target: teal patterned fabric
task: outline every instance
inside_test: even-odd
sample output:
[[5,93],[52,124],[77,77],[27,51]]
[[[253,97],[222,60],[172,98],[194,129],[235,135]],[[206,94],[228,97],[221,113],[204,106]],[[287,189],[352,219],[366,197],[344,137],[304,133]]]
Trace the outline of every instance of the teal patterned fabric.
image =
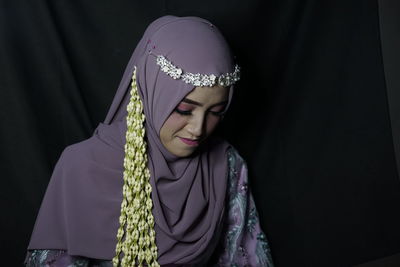
[[[227,211],[224,227],[221,235],[217,258],[217,263],[212,265],[216,266],[243,267],[248,266],[253,267],[272,267],[273,263],[268,242],[266,236],[260,226],[258,214],[251,191],[248,184],[248,178],[247,165],[243,159],[233,147],[228,152],[228,159],[229,165]],[[112,262],[109,260],[99,260],[82,257],[68,255],[67,251],[63,250],[38,250],[28,251],[25,263],[27,267],[112,267]]]
[[230,266],[234,267],[251,266],[261,266],[272,267],[273,263],[268,242],[266,237],[260,226],[258,213],[248,183],[248,173],[246,163],[236,150],[232,148],[228,154],[228,158],[230,169],[228,191],[228,212],[223,233],[221,239],[222,253],[219,257],[218,266]]

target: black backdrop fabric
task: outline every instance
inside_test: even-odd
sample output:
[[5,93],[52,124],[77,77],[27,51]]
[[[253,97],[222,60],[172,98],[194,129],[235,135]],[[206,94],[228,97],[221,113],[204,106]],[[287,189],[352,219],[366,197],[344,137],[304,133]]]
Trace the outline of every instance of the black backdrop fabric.
[[393,45],[395,31],[399,29],[399,2],[367,0],[349,1],[345,0],[325,1],[312,0],[186,1],[181,0],[149,1],[40,1],[0,0],[0,50],[1,182],[1,266],[21,266],[36,216],[55,163],[64,148],[91,136],[96,126],[104,119],[129,57],[147,25],[161,15],[196,15],[210,20],[220,28],[230,43],[244,72],[230,112],[218,131],[234,144],[248,162],[251,184],[263,227],[269,240],[276,266],[350,266],[380,259],[400,252],[400,180],[396,163],[399,159],[399,123],[398,62],[392,59],[400,55]]

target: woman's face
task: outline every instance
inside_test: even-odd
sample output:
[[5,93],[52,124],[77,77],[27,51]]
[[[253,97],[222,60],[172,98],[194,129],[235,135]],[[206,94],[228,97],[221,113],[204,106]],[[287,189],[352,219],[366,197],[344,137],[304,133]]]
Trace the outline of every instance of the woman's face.
[[176,107],[167,119],[160,130],[160,138],[162,143],[169,152],[179,157],[185,157],[191,155],[199,145],[203,141],[212,133],[222,118],[223,113],[228,102],[228,87],[212,86],[214,87],[197,87],[187,95]]

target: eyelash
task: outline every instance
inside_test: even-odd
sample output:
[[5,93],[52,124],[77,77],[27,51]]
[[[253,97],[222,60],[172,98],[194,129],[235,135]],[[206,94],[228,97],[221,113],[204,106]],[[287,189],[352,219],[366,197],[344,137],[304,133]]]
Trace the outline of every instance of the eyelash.
[[191,111],[187,111],[181,110],[177,108],[176,107],[175,112],[176,112],[181,115],[188,116],[192,114]]
[[[177,108],[174,111],[181,115],[185,116],[189,116],[193,114],[192,113],[191,111],[187,111],[181,110]],[[224,114],[223,110],[222,112],[214,112],[210,111],[210,112],[212,115],[220,117],[224,115]]]

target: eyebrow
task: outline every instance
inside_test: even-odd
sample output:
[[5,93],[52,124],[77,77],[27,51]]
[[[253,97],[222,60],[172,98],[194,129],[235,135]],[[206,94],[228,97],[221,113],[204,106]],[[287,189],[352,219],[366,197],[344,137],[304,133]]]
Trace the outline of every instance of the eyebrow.
[[[203,105],[203,104],[193,100],[186,98],[185,98],[181,101],[189,104],[191,104],[196,105],[202,107]],[[212,106],[212,107],[222,105],[227,104],[228,101],[224,101],[217,103],[213,105]]]

